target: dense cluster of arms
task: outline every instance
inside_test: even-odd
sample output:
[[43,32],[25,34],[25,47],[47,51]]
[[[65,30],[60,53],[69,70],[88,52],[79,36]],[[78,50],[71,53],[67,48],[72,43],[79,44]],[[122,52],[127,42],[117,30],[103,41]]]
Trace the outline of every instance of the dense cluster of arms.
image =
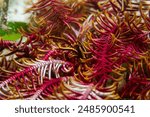
[[58,99],[67,100],[80,100],[123,99],[150,99],[150,4],[149,0],[140,0],[142,1],[134,0],[40,0],[25,12],[33,13],[27,29],[20,28],[19,30],[22,36],[19,41],[13,42],[0,39],[0,99],[11,99],[52,100]]

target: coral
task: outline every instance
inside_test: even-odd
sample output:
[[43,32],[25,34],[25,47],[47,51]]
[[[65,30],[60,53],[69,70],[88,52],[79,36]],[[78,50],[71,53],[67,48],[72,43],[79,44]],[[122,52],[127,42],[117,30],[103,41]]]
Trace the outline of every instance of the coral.
[[55,100],[59,99],[66,100],[83,100],[110,99],[150,99],[150,50],[150,20],[149,16],[150,12],[150,2],[147,0],[139,1],[141,2],[130,0],[40,0],[25,12],[32,12],[31,20],[28,25],[27,29],[20,28],[19,31],[22,36],[18,42],[0,40],[0,99],[9,99],[48,100]]

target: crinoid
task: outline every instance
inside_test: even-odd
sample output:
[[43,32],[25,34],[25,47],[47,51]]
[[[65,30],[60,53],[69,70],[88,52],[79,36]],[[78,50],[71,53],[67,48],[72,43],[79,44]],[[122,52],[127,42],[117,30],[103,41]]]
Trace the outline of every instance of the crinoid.
[[150,99],[150,50],[150,20],[149,16],[150,12],[150,4],[149,0],[143,0],[139,2],[131,0],[40,0],[25,12],[32,12],[31,22],[30,20],[27,29],[18,29],[22,36],[18,42],[10,41],[6,41],[0,38],[0,99],[29,99],[34,100],[39,99],[43,100],[72,99],[78,100],[109,99]]

